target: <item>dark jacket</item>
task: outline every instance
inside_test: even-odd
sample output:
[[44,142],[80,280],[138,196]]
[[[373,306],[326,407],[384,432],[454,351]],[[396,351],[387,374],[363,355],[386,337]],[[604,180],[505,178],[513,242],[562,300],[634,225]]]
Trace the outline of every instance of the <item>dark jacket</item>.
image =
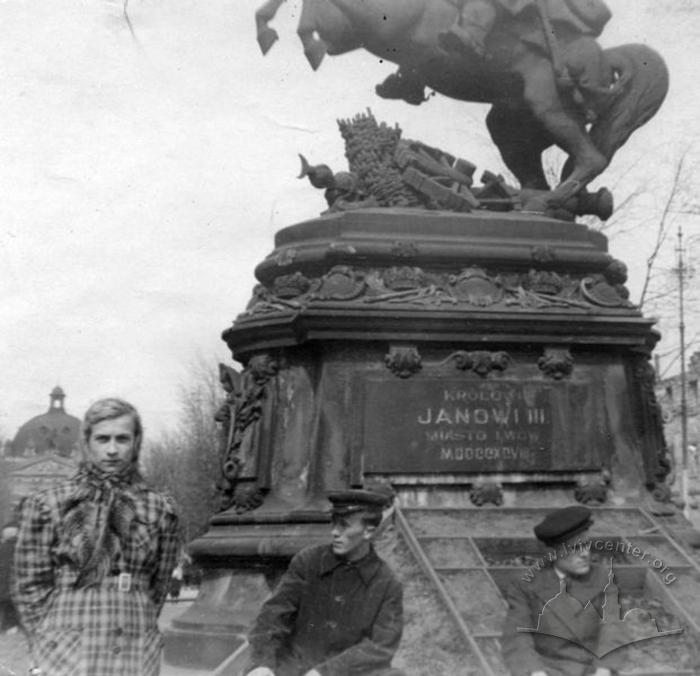
[[335,555],[328,544],[304,549],[294,557],[272,596],[263,606],[249,637],[252,650],[251,667],[268,666],[279,676],[299,676],[314,667],[324,676],[353,676],[388,668],[400,641],[403,626],[402,613],[402,588],[387,565],[377,555],[373,549],[360,561],[348,563]]
[[[544,670],[550,676],[580,676],[594,672],[598,666],[614,669],[619,667],[619,659],[613,652],[599,659],[586,649],[576,643],[558,637],[535,633],[518,632],[517,627],[536,628],[545,604],[560,593],[560,582],[554,568],[550,567],[535,573],[531,582],[519,579],[511,585],[506,595],[509,607],[501,640],[503,657],[512,676],[529,676],[533,671]],[[608,582],[608,572],[593,564],[588,574],[580,578],[568,578],[565,591],[582,605],[579,609],[577,604],[573,611],[581,611],[589,600],[600,615],[603,601],[603,590]],[[599,627],[597,622],[591,624],[589,618],[577,627],[581,634],[595,635]],[[577,623],[571,612],[561,619],[564,624]],[[549,604],[556,612],[556,605]]]

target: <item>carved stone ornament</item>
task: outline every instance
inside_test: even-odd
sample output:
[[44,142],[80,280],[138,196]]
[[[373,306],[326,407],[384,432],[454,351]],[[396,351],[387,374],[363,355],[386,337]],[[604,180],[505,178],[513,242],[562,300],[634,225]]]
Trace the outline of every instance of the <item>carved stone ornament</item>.
[[283,275],[276,278],[273,283],[273,293],[276,297],[285,299],[290,298],[294,298],[307,292],[311,285],[311,280],[299,271],[289,275]]
[[246,308],[245,312],[241,313],[240,317],[255,315],[294,311],[299,311],[302,305],[295,300],[287,300],[274,295],[263,284],[257,284],[253,290],[253,295]]
[[509,366],[511,359],[508,353],[503,351],[492,352],[486,351],[465,351],[461,350],[453,353],[440,363],[443,364],[450,360],[454,360],[456,367],[461,370],[470,370],[482,377],[486,377],[491,371],[503,371]]
[[[239,373],[230,367],[221,364],[219,368],[221,384],[227,394],[225,402],[216,413],[215,419],[220,425],[221,476],[218,486],[221,496],[221,510],[227,509],[234,504],[238,510],[244,503],[236,504],[236,493],[240,484],[241,474],[246,470],[244,457],[251,457],[257,453],[258,448],[250,448],[252,436],[249,431],[258,423],[262,415],[267,383],[278,373],[279,367],[278,362],[268,354],[258,354],[251,358],[243,372]],[[244,490],[246,497],[245,506],[254,504],[248,493]]]
[[603,307],[625,307],[631,305],[625,296],[620,294],[617,286],[613,286],[603,279],[597,280],[588,276],[581,281],[581,290],[583,297],[593,304]]
[[633,366],[633,375],[636,382],[636,388],[640,395],[640,408],[637,425],[637,432],[643,446],[645,461],[646,484],[655,499],[661,502],[670,501],[670,490],[666,484],[666,478],[671,470],[670,456],[664,434],[662,412],[656,396],[655,389],[656,373],[645,355],[637,358]]
[[314,297],[327,300],[351,300],[356,298],[363,294],[366,288],[365,274],[348,266],[335,266],[327,273],[322,277],[319,291],[314,294]]
[[532,269],[520,280],[523,288],[539,294],[555,296],[561,293],[567,285],[568,280],[564,277],[554,272],[537,270]]
[[470,501],[476,506],[480,507],[485,504],[490,503],[499,506],[503,504],[503,492],[501,484],[494,482],[480,482],[472,486],[469,493]]
[[401,291],[423,287],[426,283],[426,275],[422,269],[417,267],[401,266],[403,267],[393,267],[385,271],[382,276],[382,280],[386,288],[396,291]]
[[545,348],[543,356],[538,359],[538,366],[545,375],[559,381],[572,373],[573,369],[574,360],[570,352],[567,348]]
[[587,505],[602,505],[607,501],[608,487],[606,483],[601,479],[580,481],[576,486],[574,490],[574,498],[580,503]]
[[255,482],[246,482],[240,483],[235,487],[233,494],[232,506],[234,506],[236,513],[242,513],[256,509],[262,505],[264,501],[264,493]]
[[276,255],[275,260],[276,264],[281,267],[289,265],[293,263],[296,258],[297,253],[296,249],[292,248],[288,248],[281,251]]
[[279,366],[278,361],[269,354],[265,353],[252,356],[247,365],[247,369],[250,374],[257,385],[265,385],[271,377],[275,376],[279,370]]
[[663,503],[667,503],[671,501],[672,492],[671,488],[668,484],[659,482],[659,483],[654,484],[651,490],[652,496],[655,501]]
[[622,271],[611,263],[609,272],[584,277],[532,269],[526,273],[508,273],[491,275],[476,266],[457,273],[428,271],[415,266],[399,266],[361,269],[343,265],[335,266],[323,276],[308,278],[300,272],[277,277],[269,287],[259,284],[254,288],[253,296],[241,318],[276,313],[303,312],[310,304],[329,302],[407,304],[439,308],[445,305],[485,307],[518,307],[528,310],[537,310],[543,308],[565,308],[569,310],[589,313],[612,307],[633,312],[633,307],[627,299],[629,294],[625,286],[608,281],[622,279]]
[[618,285],[625,284],[628,278],[628,273],[626,264],[622,261],[615,259],[607,267],[604,272],[605,279],[612,285]]
[[464,270],[458,275],[450,276],[449,283],[451,292],[457,299],[466,301],[473,305],[485,307],[498,303],[504,297],[504,289],[498,277],[492,278],[482,268],[469,268]]
[[391,346],[384,360],[386,365],[392,373],[401,378],[408,378],[422,369],[422,359],[417,348],[413,346]]

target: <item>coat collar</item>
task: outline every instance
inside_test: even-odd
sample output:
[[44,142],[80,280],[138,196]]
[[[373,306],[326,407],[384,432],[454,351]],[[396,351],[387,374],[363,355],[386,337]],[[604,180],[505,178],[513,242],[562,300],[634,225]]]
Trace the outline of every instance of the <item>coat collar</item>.
[[[588,574],[580,577],[566,576],[567,591],[575,596],[579,596],[583,602],[593,599],[601,593],[607,583],[607,574],[599,564],[593,563]],[[540,596],[547,600],[559,592],[560,579],[553,565],[537,577],[535,583],[535,589]]]
[[324,576],[343,566],[354,569],[361,579],[365,586],[367,586],[380,568],[381,562],[372,545],[370,545],[370,549],[367,555],[361,559],[351,563],[342,558],[335,555],[330,546],[324,550],[321,558],[320,569],[320,575]]

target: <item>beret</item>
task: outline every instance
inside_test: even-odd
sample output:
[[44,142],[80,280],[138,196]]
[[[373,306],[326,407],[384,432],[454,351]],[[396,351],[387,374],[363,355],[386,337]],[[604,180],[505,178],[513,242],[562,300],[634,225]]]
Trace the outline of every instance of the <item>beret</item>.
[[590,509],[581,505],[577,505],[559,509],[550,513],[538,524],[534,528],[535,537],[544,543],[551,546],[561,543],[587,530],[593,523]]
[[345,515],[369,509],[380,510],[387,506],[389,502],[389,496],[378,492],[358,489],[350,489],[346,490],[329,492],[327,496],[332,505],[332,513],[336,515]]

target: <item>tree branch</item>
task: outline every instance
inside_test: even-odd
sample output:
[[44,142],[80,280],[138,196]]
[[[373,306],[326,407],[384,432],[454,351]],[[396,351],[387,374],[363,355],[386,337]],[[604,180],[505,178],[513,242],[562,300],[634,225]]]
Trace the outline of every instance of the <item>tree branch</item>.
[[666,201],[659,224],[655,246],[647,260],[646,269],[646,273],[643,287],[638,306],[640,310],[643,308],[654,264],[668,232],[667,219],[669,214],[679,186],[679,179],[682,172],[687,150],[683,153],[676,167],[671,190]]

